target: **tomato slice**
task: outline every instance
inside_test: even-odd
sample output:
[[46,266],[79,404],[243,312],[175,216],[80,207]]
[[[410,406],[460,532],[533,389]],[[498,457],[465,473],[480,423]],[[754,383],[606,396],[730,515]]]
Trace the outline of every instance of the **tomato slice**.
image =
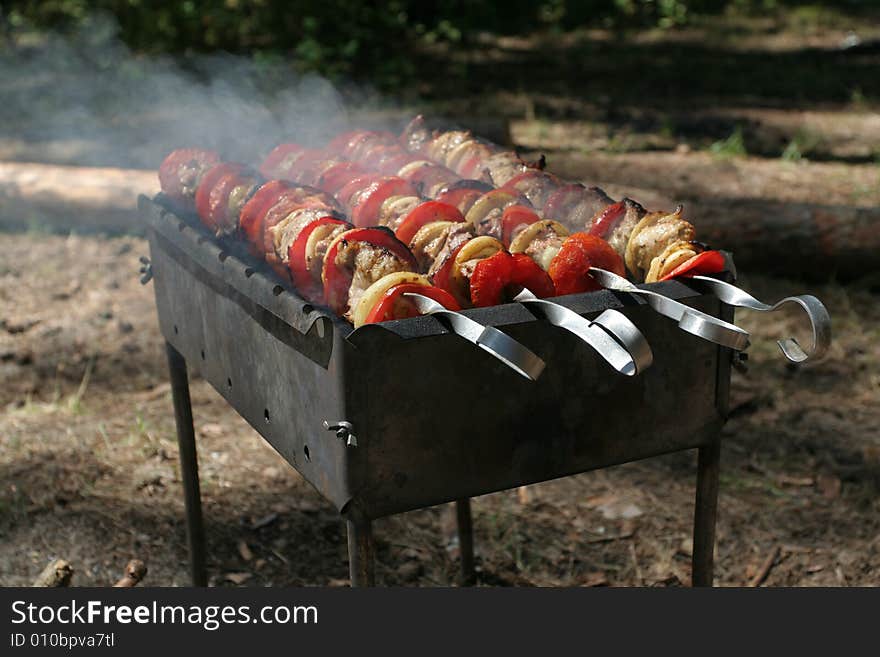
[[390,176],[378,180],[361,194],[356,194],[350,199],[351,207],[351,219],[355,226],[364,227],[379,224],[379,212],[384,201],[393,196],[418,196],[418,192],[410,183],[403,179],[395,176]]
[[589,268],[593,266],[607,270],[625,277],[625,266],[622,258],[608,243],[596,236],[583,233],[575,233],[565,240],[559,252],[550,264],[549,274],[554,283],[557,295],[571,294],[598,290],[602,288],[589,274]]
[[402,295],[413,292],[420,294],[435,300],[449,310],[457,311],[461,308],[452,295],[444,290],[434,286],[422,285],[418,283],[403,283],[390,288],[375,306],[371,310],[367,316],[365,324],[382,322],[419,316],[420,314],[414,303]]
[[347,221],[328,215],[317,219],[303,228],[288,249],[288,262],[289,272],[294,285],[303,297],[310,300],[322,298],[321,286],[313,278],[306,259],[306,251],[309,238],[316,228],[321,226],[332,225],[343,225],[352,227]]
[[668,280],[679,277],[689,277],[695,275],[717,274],[725,270],[726,264],[726,258],[721,252],[714,250],[710,250],[701,253],[691,258],[660,279],[662,281]]
[[502,241],[505,247],[509,247],[515,233],[518,228],[540,221],[540,217],[531,208],[521,205],[512,205],[505,208],[502,217]]
[[307,149],[302,145],[294,143],[284,143],[277,146],[269,153],[260,166],[259,170],[262,175],[267,178],[282,178],[291,164],[295,162]]
[[173,150],[163,161],[159,168],[158,175],[161,189],[166,196],[176,201],[191,203],[198,186],[199,181],[209,169],[220,162],[219,154],[213,151],[191,148]]
[[395,232],[398,239],[405,244],[409,244],[420,228],[428,224],[439,221],[464,222],[464,216],[453,206],[437,201],[427,201],[415,207],[404,219]]
[[343,161],[325,170],[316,181],[316,186],[334,195],[355,178],[366,174],[366,170],[362,166],[350,161]]
[[599,213],[593,221],[588,233],[594,235],[603,239],[607,239],[620,222],[625,216],[626,212],[626,206],[624,201],[620,201],[607,207]]
[[325,303],[340,316],[344,314],[348,305],[348,295],[353,277],[353,272],[345,268],[338,267],[335,262],[342,244],[363,241],[378,247],[388,249],[391,253],[407,263],[411,271],[417,271],[418,267],[415,258],[406,245],[399,241],[389,229],[382,227],[371,227],[367,228],[356,228],[346,231],[335,238],[331,244],[325,256],[322,271],[322,278]]

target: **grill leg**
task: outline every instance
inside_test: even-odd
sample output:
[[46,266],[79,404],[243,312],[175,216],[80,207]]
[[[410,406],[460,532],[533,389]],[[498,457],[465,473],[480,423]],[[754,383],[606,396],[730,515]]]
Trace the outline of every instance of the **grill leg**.
[[178,439],[182,480],[184,492],[192,585],[202,587],[207,586],[207,578],[205,560],[205,538],[201,505],[197,457],[190,396],[189,392],[186,361],[183,357],[171,344],[166,342],[166,348]]
[[375,585],[374,576],[374,556],[371,521],[346,519],[347,528],[350,577],[352,587],[371,587]]
[[463,586],[469,586],[474,584],[475,580],[473,536],[471,504],[470,497],[456,501],[456,511],[460,553],[461,565],[461,582]]
[[713,565],[719,481],[720,451],[721,447],[720,438],[711,444],[698,448],[698,466],[695,508],[692,566],[692,584],[696,587],[713,586]]

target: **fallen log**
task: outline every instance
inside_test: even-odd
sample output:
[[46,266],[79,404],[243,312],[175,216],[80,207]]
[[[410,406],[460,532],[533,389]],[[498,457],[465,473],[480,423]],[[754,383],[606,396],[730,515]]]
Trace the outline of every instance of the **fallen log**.
[[35,229],[59,232],[84,232],[139,233],[144,232],[137,217],[137,195],[142,194],[152,195],[160,191],[156,172],[149,170],[63,166],[32,163],[0,162],[0,229]]
[[74,570],[71,565],[66,561],[62,559],[55,559],[47,565],[34,581],[32,587],[65,587],[69,586]]

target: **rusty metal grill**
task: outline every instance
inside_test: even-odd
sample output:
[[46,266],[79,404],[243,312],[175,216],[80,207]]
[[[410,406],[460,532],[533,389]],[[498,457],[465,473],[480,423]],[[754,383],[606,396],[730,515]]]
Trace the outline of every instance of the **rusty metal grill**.
[[[447,330],[435,317],[426,316],[354,328],[325,309],[309,304],[267,268],[234,245],[217,241],[191,217],[175,212],[160,198],[140,198],[140,211],[148,226],[152,271],[161,330],[167,341],[186,496],[194,584],[205,584],[203,534],[186,363],[197,363],[201,375],[347,520],[352,584],[372,584],[372,519],[457,500],[464,577],[470,578],[473,562],[468,498],[684,449],[699,448],[693,583],[711,584],[720,432],[727,410],[732,351],[688,334],[631,295],[607,290],[559,298],[558,302],[589,319],[612,307],[622,312],[638,326],[654,350],[654,366],[634,377],[621,376],[573,335],[545,322],[517,303],[465,311],[466,315],[503,331],[539,355],[547,363],[542,376],[533,383]],[[674,280],[649,287],[721,319],[732,320],[734,309],[688,285]]]

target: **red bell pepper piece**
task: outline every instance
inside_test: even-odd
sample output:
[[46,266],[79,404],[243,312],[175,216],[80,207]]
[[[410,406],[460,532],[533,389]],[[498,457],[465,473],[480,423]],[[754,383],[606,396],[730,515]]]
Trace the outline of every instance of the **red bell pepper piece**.
[[405,244],[409,244],[418,231],[424,226],[437,221],[458,222],[465,222],[464,216],[453,206],[437,201],[427,201],[416,206],[403,220],[395,233],[398,239]]
[[521,205],[511,205],[504,209],[502,217],[502,241],[505,246],[509,247],[517,228],[540,221],[540,217],[531,208]]
[[604,208],[594,220],[588,232],[588,234],[607,239],[620,222],[625,216],[626,212],[626,206],[624,201],[620,201]]
[[660,279],[663,281],[673,279],[679,277],[688,277],[696,275],[703,275],[716,274],[724,271],[727,263],[725,257],[721,252],[714,250],[709,250],[701,253],[691,258]]
[[434,286],[423,285],[416,283],[404,283],[391,287],[371,310],[367,316],[365,324],[375,323],[418,316],[420,314],[414,304],[402,296],[409,292],[417,293],[433,299],[449,310],[457,311],[461,308],[452,295],[444,290]]
[[513,292],[518,293],[519,287],[527,288],[540,299],[555,295],[555,286],[550,276],[531,258],[523,253],[511,254],[513,267],[510,282],[515,287]]
[[453,294],[460,303],[467,300],[457,298],[453,285],[451,276],[457,255],[466,244],[462,244],[451,252],[432,276],[432,282],[435,286]]
[[540,298],[552,296],[554,292],[554,284],[550,277],[526,254],[510,254],[504,251],[500,251],[477,263],[470,281],[470,294],[473,305],[477,307],[492,306],[509,301],[523,288],[527,288]]
[[589,274],[589,267],[595,266],[625,277],[625,266],[623,260],[609,244],[597,236],[580,233],[575,233],[565,240],[559,252],[550,264],[549,274],[554,283],[557,295],[571,294],[597,290],[602,288]]
[[437,196],[436,200],[456,207],[464,216],[483,194],[484,192],[474,188],[458,188],[444,192]]
[[308,241],[314,230],[321,226],[332,225],[341,225],[353,228],[347,221],[329,215],[316,219],[303,228],[288,249],[288,264],[290,276],[296,288],[304,298],[311,300],[318,300],[323,298],[320,280],[316,282],[312,276],[306,256],[306,250]]
[[365,130],[353,130],[341,134],[337,136],[327,144],[326,148],[327,152],[337,155],[344,156],[346,152],[349,148],[351,143],[357,139],[365,137],[369,133]]
[[389,176],[376,181],[366,190],[350,199],[351,215],[352,222],[358,227],[364,227],[379,224],[379,212],[384,201],[393,196],[418,196],[418,192],[410,183],[403,179],[395,176]]
[[220,163],[211,167],[203,176],[196,191],[195,200],[195,208],[196,212],[202,221],[207,222],[210,220],[210,199],[211,193],[214,187],[222,177],[231,173],[237,173],[243,169],[244,165],[236,163]]
[[337,164],[325,170],[321,175],[316,182],[316,186],[334,195],[355,178],[366,174],[366,170],[361,166],[353,162],[345,161]]
[[493,255],[478,262],[470,279],[470,295],[472,304],[477,307],[493,306],[502,302],[502,297],[505,289],[510,282],[513,270],[513,261],[510,255],[504,251],[499,251]]
[[381,180],[385,176],[374,172],[368,172],[352,179],[339,190],[335,195],[340,204],[346,209],[350,209],[351,203],[355,196],[371,185]]
[[279,180],[272,180],[262,185],[244,205],[240,214],[239,226],[246,239],[254,244],[258,235],[259,221],[271,205],[275,203],[279,195],[293,187],[291,182]]

